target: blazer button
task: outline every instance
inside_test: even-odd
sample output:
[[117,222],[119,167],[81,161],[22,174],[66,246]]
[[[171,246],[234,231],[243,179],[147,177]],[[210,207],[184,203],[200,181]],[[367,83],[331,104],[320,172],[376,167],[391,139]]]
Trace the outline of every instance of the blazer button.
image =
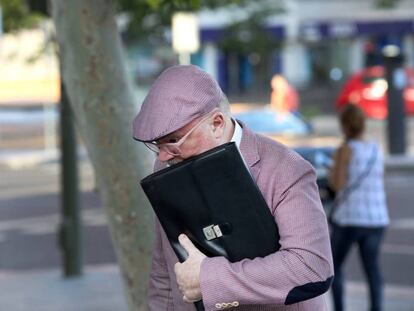
[[238,301],[234,301],[233,303],[232,301],[232,306],[237,307],[239,306],[239,302]]
[[216,303],[215,306],[217,309],[222,309],[222,307],[223,307],[221,303]]

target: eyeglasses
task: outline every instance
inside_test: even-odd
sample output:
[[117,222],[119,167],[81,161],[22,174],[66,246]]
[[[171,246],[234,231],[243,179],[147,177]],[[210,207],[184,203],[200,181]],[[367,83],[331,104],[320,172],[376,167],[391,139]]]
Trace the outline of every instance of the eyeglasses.
[[157,143],[156,141],[150,142],[144,142],[144,143],[150,150],[154,152],[158,155],[162,149],[163,150],[165,151],[169,154],[175,156],[179,156],[182,152],[180,148],[180,147],[191,134],[193,132],[206,120],[215,112],[216,112],[216,109],[203,118],[192,128],[182,137],[176,142],[172,143]]

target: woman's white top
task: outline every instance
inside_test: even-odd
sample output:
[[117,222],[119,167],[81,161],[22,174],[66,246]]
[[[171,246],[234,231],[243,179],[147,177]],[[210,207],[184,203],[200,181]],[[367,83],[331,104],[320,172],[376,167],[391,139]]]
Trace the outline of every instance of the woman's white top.
[[338,201],[336,209],[333,215],[333,220],[336,224],[345,226],[350,225],[368,227],[386,226],[389,222],[389,217],[386,202],[386,198],[384,186],[384,162],[383,155],[379,147],[376,143],[359,140],[350,140],[348,144],[352,151],[348,171],[348,176],[346,186],[339,192],[337,197]]

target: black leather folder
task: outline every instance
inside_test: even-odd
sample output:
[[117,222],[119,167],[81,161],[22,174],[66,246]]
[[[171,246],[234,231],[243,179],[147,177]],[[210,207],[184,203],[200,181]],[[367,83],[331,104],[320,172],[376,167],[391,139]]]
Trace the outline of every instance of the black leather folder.
[[187,258],[187,254],[178,241],[178,236],[184,232],[192,241],[199,250],[209,257],[220,256],[226,257],[229,261],[234,262],[247,258],[263,257],[279,249],[279,235],[275,221],[262,195],[244,162],[236,145],[232,142],[217,147],[199,155],[149,175],[140,182],[178,258],[182,262]]

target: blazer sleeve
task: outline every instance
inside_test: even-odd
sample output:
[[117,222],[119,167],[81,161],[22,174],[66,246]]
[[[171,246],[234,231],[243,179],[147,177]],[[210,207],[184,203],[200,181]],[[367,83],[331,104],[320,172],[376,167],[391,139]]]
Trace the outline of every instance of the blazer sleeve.
[[153,251],[152,260],[152,264],[148,289],[148,310],[150,311],[169,310],[169,305],[172,305],[170,282],[167,265],[162,251],[161,228],[160,223],[156,219],[155,228],[155,243]]
[[[224,257],[205,258],[202,263],[200,275],[200,284],[204,303],[206,311],[215,310],[215,304],[223,302],[236,302],[241,305],[288,305],[309,299],[320,295],[328,290],[333,278],[333,269],[329,236],[326,217],[322,207],[316,183],[316,176],[312,167],[306,161],[300,161],[294,165],[288,167],[289,174],[278,174],[278,178],[273,178],[274,184],[283,184],[283,190],[273,191],[273,202],[272,211],[279,230],[281,247],[278,251],[263,258],[247,259],[232,264]],[[277,186],[271,185],[269,189]]]

